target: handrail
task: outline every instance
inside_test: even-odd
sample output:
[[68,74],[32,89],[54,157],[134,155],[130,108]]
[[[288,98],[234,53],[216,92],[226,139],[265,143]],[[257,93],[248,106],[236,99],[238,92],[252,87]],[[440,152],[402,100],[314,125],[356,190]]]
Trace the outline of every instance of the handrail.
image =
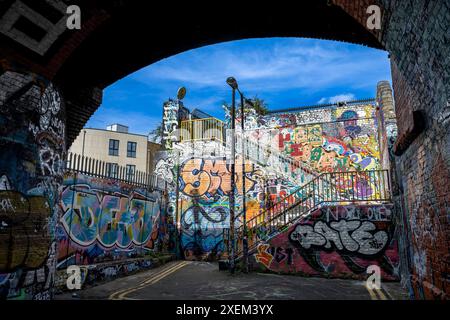
[[[305,215],[316,209],[321,205],[325,203],[350,202],[369,202],[374,201],[378,202],[391,201],[389,170],[372,170],[370,171],[359,171],[341,172],[323,173],[303,186],[298,188],[293,192],[246,222],[246,226],[248,230],[255,230],[260,226],[269,227],[279,231]],[[290,199],[305,189],[306,192],[301,192],[302,196],[297,201],[291,202]],[[262,239],[259,239],[250,246],[249,250],[253,249]],[[242,233],[244,226],[242,225],[235,230],[238,234]],[[353,192],[347,195],[343,194],[346,187]],[[335,190],[323,186],[324,181]],[[271,211],[277,208],[281,209],[273,215]],[[335,181],[325,181],[327,176]],[[242,249],[235,255],[239,256],[242,253]],[[306,204],[306,207],[300,207],[301,204]],[[366,181],[366,186],[362,181]],[[277,224],[273,223],[276,220]]]
[[217,122],[224,123],[223,121],[217,118],[211,117],[207,117],[209,118],[192,119],[190,119],[182,120],[181,123],[186,122],[198,121],[213,120]]
[[[244,153],[242,153],[241,140],[236,143],[236,152],[242,154],[244,158],[252,160],[261,165],[268,166],[266,169],[270,168],[268,161],[271,155],[280,160],[281,165],[290,165],[296,170],[301,170],[304,176],[306,176],[308,180],[319,175],[319,173],[304,162],[288,157],[277,150],[265,145],[261,145],[249,140],[248,136],[243,138],[247,147]],[[296,180],[289,174],[283,171],[276,171],[277,173],[282,175],[288,180],[297,185],[301,183],[300,181]],[[237,135],[238,139],[242,139],[242,136],[238,133]],[[254,154],[258,154],[255,156]]]
[[180,142],[187,141],[212,140],[216,140],[224,142],[224,128],[225,128],[224,124],[221,120],[211,117],[207,118],[199,119],[185,120],[181,121],[180,128]]
[[[310,174],[312,174],[316,176],[320,175],[320,173],[310,167],[307,163],[308,162],[298,160],[291,158],[290,158],[282,153],[278,150],[274,149],[269,146],[263,145],[258,144],[252,141],[250,141],[248,137],[245,137],[245,139],[246,145],[250,144],[252,145],[256,145],[257,147],[255,148],[265,149],[263,150],[267,153],[272,153],[276,154],[276,156],[284,161],[289,163],[297,168],[301,169]],[[239,136],[239,134],[236,135]]]
[[[267,160],[274,159],[270,157],[272,156],[278,159],[282,165],[290,165],[297,170],[301,170],[304,176],[317,176],[320,174],[305,162],[294,159],[287,156],[275,149],[269,146],[256,143],[252,141],[246,136],[239,132],[235,132],[237,139],[242,139],[243,136],[246,147],[245,154],[242,152],[241,141],[236,141],[236,152],[240,152],[245,157],[263,165],[268,165]],[[224,146],[228,146],[224,132],[225,128],[223,121],[213,117],[208,118],[187,120],[182,120],[180,127],[180,142],[213,140],[220,141]],[[281,174],[296,185],[302,182],[296,180],[289,174],[283,170]],[[307,177],[308,181],[311,177]]]

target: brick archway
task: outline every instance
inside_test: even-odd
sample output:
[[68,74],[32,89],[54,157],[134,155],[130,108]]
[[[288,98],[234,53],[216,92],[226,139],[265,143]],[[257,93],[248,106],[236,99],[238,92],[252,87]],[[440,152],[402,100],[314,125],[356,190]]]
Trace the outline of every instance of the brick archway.
[[[0,98],[2,104],[20,100],[20,96],[33,91],[35,95],[50,81],[59,89],[61,98],[61,116],[65,121],[65,141],[68,147],[101,103],[102,91],[108,85],[146,65],[183,51],[219,42],[258,37],[309,37],[350,42],[387,50],[391,58],[398,130],[398,138],[394,146],[400,187],[397,206],[403,208],[403,242],[412,245],[408,253],[414,291],[416,298],[448,297],[448,215],[450,196],[448,189],[450,157],[448,152],[450,143],[449,133],[450,121],[448,46],[449,4],[443,1],[425,2],[419,5],[416,1],[366,0],[319,0],[306,3],[299,7],[288,1],[277,2],[276,6],[265,6],[259,2],[247,3],[238,7],[230,3],[223,3],[210,9],[208,2],[182,5],[163,4],[158,8],[148,2],[140,1],[99,0],[57,1],[56,7],[43,0],[8,0],[0,3],[0,75],[5,75],[8,71],[20,73],[24,77],[6,77],[11,82],[2,84],[3,94]],[[67,4],[79,4],[82,9],[82,29],[78,31],[66,30],[64,16]],[[381,30],[366,29],[367,7],[374,4],[381,8],[382,20]]]

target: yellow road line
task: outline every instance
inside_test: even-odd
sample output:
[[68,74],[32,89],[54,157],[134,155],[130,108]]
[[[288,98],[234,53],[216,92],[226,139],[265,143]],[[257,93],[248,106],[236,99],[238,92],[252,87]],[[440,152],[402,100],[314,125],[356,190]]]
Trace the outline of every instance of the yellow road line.
[[374,293],[373,289],[369,288],[367,284],[365,286],[369,293],[371,297],[371,300],[378,300],[378,298],[376,294]]
[[387,300],[386,296],[384,294],[381,289],[375,289],[375,291],[381,298],[381,300]]
[[180,269],[190,263],[186,261],[182,261],[171,265],[171,266],[159,271],[151,276],[150,278],[145,281],[141,282],[140,284],[133,288],[131,288],[120,290],[111,294],[109,297],[110,300],[123,299],[131,299],[129,298],[125,298],[125,294],[126,295],[130,293],[141,289],[147,286],[155,283],[159,281],[168,275]]
[[175,272],[183,267],[189,263],[185,262],[184,262],[169,270],[161,274],[157,277],[155,277],[150,280],[149,280],[134,288],[132,288],[120,294],[119,293],[118,299],[126,299],[126,297],[125,296],[131,293],[142,289],[147,286],[149,286],[157,282],[167,276]]
[[389,292],[385,289],[381,288],[388,298],[388,300],[395,300]]
[[[150,279],[158,276],[161,274],[162,274],[176,268],[178,266],[184,262],[182,261],[180,261],[168,267],[162,269],[155,273],[150,276]],[[113,300],[117,298],[117,296],[125,292],[130,290],[130,288],[126,288],[128,289],[123,289],[113,293],[113,294],[110,295],[109,299],[113,299]],[[137,287],[141,286],[144,282],[143,280]]]
[[156,277],[154,277],[144,282],[144,284],[153,284],[157,282],[169,274],[170,274],[183,267],[189,263],[187,262],[183,262],[185,263],[179,264],[176,268],[166,271],[165,273],[161,274]]
[[365,286],[368,291],[370,295],[372,300],[393,300],[392,296],[384,289],[382,288],[377,289],[379,288],[372,289],[366,284]]
[[[171,269],[177,267],[181,262],[182,261],[175,263],[168,266],[166,266],[163,268],[162,268],[150,276],[151,277],[155,277],[164,272]],[[124,289],[117,291],[113,293],[109,296],[109,299],[115,299],[117,295],[130,289],[128,288],[129,289]],[[138,285],[140,285],[144,282],[142,282]]]

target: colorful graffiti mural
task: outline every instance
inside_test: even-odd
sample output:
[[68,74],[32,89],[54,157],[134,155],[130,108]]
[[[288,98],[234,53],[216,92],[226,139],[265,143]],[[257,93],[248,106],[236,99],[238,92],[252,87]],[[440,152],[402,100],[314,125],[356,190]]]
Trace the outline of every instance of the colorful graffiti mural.
[[[230,179],[230,167],[225,158],[221,157],[214,158],[189,158],[182,162],[180,167],[179,186],[181,197],[179,201],[181,237],[182,247],[186,257],[199,257],[210,254],[217,256],[224,251],[223,240],[223,229],[229,227],[229,200],[228,195],[231,190]],[[254,190],[260,173],[255,165],[245,163],[245,175],[246,191],[250,192]],[[242,199],[242,184],[243,174],[237,170],[236,177],[236,192]],[[242,160],[237,160],[236,168],[242,168]]]
[[0,169],[0,299],[51,299],[53,295],[53,287],[56,262],[56,252],[55,231],[58,214],[58,192],[63,180],[63,160],[66,149],[65,142],[64,108],[58,89],[51,83],[39,77],[10,70],[0,74]]
[[[231,175],[229,163],[223,158],[208,159],[202,158],[194,158],[184,161],[181,166],[180,189],[186,196],[202,197],[211,198],[209,197],[228,195],[231,189],[230,179]],[[246,162],[244,171],[245,177],[245,187],[246,191],[251,191],[256,182],[254,177],[258,172],[254,164]],[[239,194],[242,194],[243,178],[242,170],[236,170],[236,189]],[[238,159],[235,164],[237,168],[242,168],[242,160]]]
[[59,251],[58,260],[61,267],[73,264],[82,265],[143,255],[147,251],[156,249],[156,243],[162,238],[160,232],[165,222],[161,195],[158,191],[153,192],[114,180],[92,177],[77,173],[66,173],[61,194],[60,206],[62,210],[58,235]]
[[176,101],[170,100],[165,102],[163,106],[163,114],[162,137],[162,143],[164,147],[168,149],[172,148],[172,133],[177,129],[178,125],[178,119],[179,105]]
[[[378,140],[377,120],[375,114],[375,108],[371,105],[355,107],[339,107],[329,111],[330,122],[321,121],[317,124],[312,124],[312,121],[305,121],[303,111],[290,115],[291,118],[300,120],[293,120],[288,123],[284,122],[285,117],[281,115],[276,118],[272,117],[270,123],[279,129],[278,140],[278,147],[280,151],[294,159],[308,163],[319,172],[326,172],[360,170],[371,170],[380,169],[380,156]],[[317,110],[316,113],[321,114],[326,110]],[[309,116],[315,113],[308,111]],[[304,125],[302,122],[310,123]]]
[[[338,106],[293,112],[286,114],[272,114],[261,116],[250,110],[245,115],[245,138],[247,142],[247,154],[253,154],[246,160],[244,176],[241,171],[242,162],[238,148],[236,166],[236,212],[242,211],[242,182],[245,175],[247,220],[257,216],[282,199],[292,194],[289,200],[292,204],[308,196],[299,192],[293,192],[322,172],[342,172],[380,169],[376,112],[374,103],[348,106]],[[220,252],[223,248],[223,236],[221,230],[227,227],[228,211],[228,196],[231,190],[230,181],[230,166],[226,159],[230,146],[223,146],[214,141],[186,141],[178,143],[176,150],[167,150],[165,156],[156,163],[158,174],[178,183],[178,191],[169,195],[173,207],[179,210],[173,215],[178,218],[177,225],[180,231],[182,247],[186,256],[201,256],[210,252]],[[344,199],[376,197],[380,199],[379,191],[384,189],[377,176],[361,175],[356,179],[349,175],[334,179],[333,185],[325,184],[321,187],[321,192],[337,194],[340,201]],[[229,110],[225,108],[226,123],[229,127]],[[204,152],[204,143],[211,145],[208,149],[215,152]],[[269,149],[257,149],[259,145],[269,146]],[[238,218],[237,223],[240,224],[242,219]],[[238,136],[243,135],[238,129]],[[252,147],[251,142],[258,143]]]
[[180,223],[181,243],[186,258],[201,258],[208,254],[213,255],[219,255],[224,251],[223,242],[223,229],[229,227],[229,209],[227,197],[223,197],[216,202],[208,202],[195,198],[188,200],[180,200],[181,219]]
[[343,206],[323,207],[316,210],[290,227],[287,231],[276,235],[267,242],[259,245],[255,254],[256,261],[270,271],[284,273],[292,273],[340,277],[364,278],[367,267],[372,264],[380,265],[383,280],[398,280],[398,252],[393,221],[392,205],[375,205],[373,206]]

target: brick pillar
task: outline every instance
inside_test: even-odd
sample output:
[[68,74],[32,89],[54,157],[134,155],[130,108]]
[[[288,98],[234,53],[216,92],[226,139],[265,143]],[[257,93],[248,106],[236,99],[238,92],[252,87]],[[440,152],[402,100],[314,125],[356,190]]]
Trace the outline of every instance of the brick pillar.
[[377,112],[377,118],[379,125],[380,157],[381,158],[382,168],[389,169],[391,165],[390,162],[394,160],[390,158],[390,150],[394,141],[395,141],[397,134],[397,127],[393,96],[391,87],[388,81],[380,81],[377,86],[377,101],[378,105]]
[[51,83],[34,74],[3,70],[0,74],[0,223],[0,299],[52,299],[57,250],[55,238],[55,230],[58,219],[59,188],[63,178],[63,161],[66,152],[65,121],[65,110],[62,98],[57,88]]

